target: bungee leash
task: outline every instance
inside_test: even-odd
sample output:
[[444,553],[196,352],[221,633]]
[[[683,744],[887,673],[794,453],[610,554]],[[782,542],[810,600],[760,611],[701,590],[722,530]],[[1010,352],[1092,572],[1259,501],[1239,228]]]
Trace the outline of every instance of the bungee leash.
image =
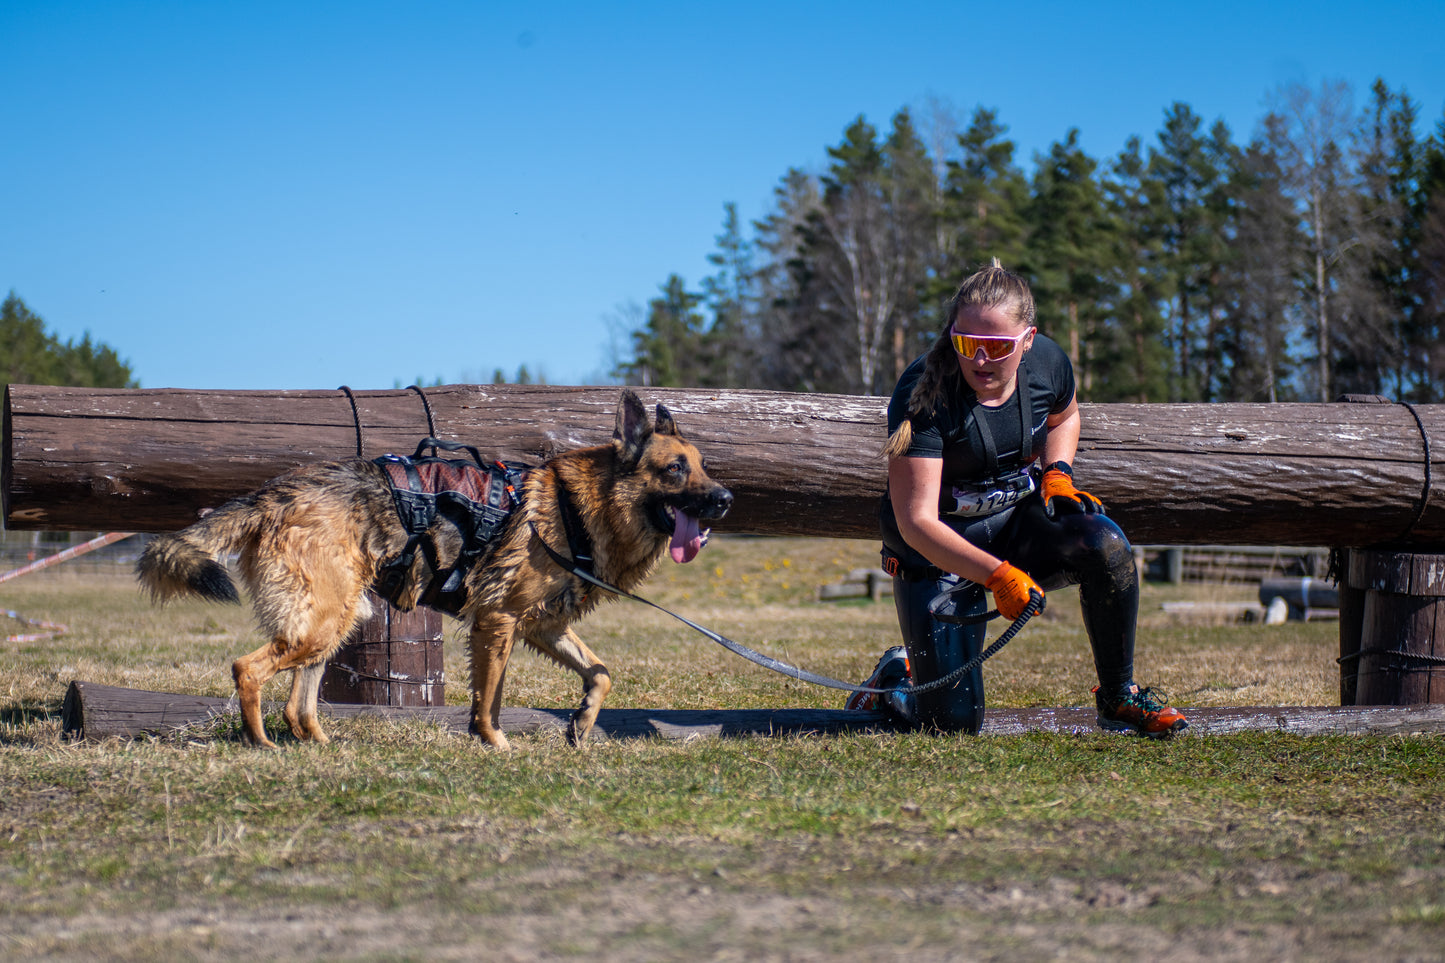
[[[874,694],[896,691],[906,694],[920,693],[951,685],[995,654],[1011,641],[1029,620],[1044,608],[1044,598],[1038,591],[1031,591],[1029,601],[1021,613],[996,641],[966,663],[943,677],[921,685],[892,687],[887,689],[856,685],[803,669],[756,651],[645,598],[610,584],[596,576],[553,548],[538,530],[535,521],[529,521],[533,534],[553,561],[565,571],[602,590],[646,605],[672,617],[732,652],[756,664],[793,679],[835,689]],[[1000,614],[994,610],[979,616],[951,617],[944,620],[971,623],[985,622]]]

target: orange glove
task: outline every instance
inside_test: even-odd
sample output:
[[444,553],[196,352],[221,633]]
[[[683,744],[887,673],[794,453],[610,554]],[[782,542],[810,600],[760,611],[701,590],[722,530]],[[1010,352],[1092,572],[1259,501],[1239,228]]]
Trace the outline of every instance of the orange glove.
[[1031,592],[1037,592],[1041,599],[1044,595],[1043,589],[1026,573],[1005,560],[992,573],[985,584],[985,588],[993,593],[997,609],[1002,616],[1012,622],[1021,615],[1029,601]]
[[1047,514],[1052,518],[1060,508],[1072,512],[1095,513],[1103,514],[1103,507],[1101,502],[1093,496],[1076,488],[1073,482],[1071,466],[1066,462],[1058,461],[1046,467],[1041,480],[1041,494]]

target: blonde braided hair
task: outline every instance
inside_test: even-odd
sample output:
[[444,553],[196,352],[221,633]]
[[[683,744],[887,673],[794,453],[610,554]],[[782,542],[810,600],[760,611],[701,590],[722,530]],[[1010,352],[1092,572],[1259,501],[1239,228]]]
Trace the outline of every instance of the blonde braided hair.
[[1012,306],[1016,320],[1022,328],[1035,324],[1035,304],[1027,280],[1003,268],[996,256],[990,264],[966,278],[946,307],[946,323],[925,357],[924,368],[909,397],[907,416],[889,438],[882,453],[889,458],[904,456],[912,444],[912,417],[933,410],[942,398],[960,394],[962,376],[950,336],[955,320],[962,309],[976,306],[987,307]]

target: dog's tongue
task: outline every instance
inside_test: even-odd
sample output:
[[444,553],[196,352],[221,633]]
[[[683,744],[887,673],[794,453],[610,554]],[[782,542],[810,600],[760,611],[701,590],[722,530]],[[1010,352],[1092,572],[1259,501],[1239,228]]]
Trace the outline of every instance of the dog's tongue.
[[698,520],[680,510],[675,510],[675,528],[670,545],[671,556],[676,563],[690,562],[699,552],[703,544],[703,540]]

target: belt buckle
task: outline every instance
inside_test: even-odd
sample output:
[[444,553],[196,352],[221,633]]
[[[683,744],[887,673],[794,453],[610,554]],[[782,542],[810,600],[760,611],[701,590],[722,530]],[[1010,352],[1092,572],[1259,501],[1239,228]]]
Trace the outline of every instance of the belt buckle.
[[882,559],[882,570],[891,577],[898,577],[900,572],[900,562],[897,556],[888,555]]

